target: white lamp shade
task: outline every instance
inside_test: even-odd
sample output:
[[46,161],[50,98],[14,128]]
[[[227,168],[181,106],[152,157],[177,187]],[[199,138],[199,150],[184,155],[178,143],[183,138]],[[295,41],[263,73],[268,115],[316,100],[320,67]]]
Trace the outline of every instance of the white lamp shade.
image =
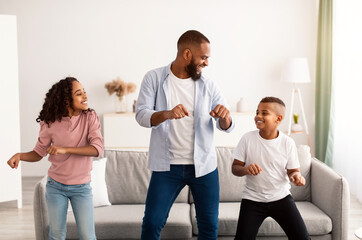
[[282,71],[281,77],[281,81],[283,82],[294,83],[307,83],[311,81],[310,76],[310,74],[308,64],[308,60],[305,58],[291,58],[285,65]]

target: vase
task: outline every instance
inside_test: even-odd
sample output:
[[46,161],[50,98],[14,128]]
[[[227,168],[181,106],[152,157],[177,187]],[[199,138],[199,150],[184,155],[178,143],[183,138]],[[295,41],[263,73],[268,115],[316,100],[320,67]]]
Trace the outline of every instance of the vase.
[[302,125],[301,125],[297,123],[295,125],[294,123],[291,127],[291,130],[294,132],[299,132],[303,131],[303,129]]
[[246,112],[247,110],[246,103],[245,99],[241,97],[237,103],[237,112]]
[[115,95],[115,112],[118,113],[123,113],[127,112],[127,100],[126,96],[123,96],[121,100],[118,96]]

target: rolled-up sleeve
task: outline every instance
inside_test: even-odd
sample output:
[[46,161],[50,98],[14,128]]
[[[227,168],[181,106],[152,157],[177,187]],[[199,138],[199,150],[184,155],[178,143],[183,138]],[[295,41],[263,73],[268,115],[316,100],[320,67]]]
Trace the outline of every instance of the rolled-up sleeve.
[[[230,110],[229,106],[227,105],[226,101],[221,92],[214,83],[212,86],[213,96],[212,105],[212,109],[213,109],[219,104],[223,105],[224,106]],[[234,129],[235,125],[233,121],[231,121],[231,124],[228,129],[225,130],[221,128],[219,121],[221,119],[217,118],[219,119],[216,119],[216,127],[220,130],[228,133],[232,131]],[[232,119],[232,116],[231,117]]]
[[142,126],[148,128],[152,127],[151,124],[151,116],[156,112],[155,109],[155,104],[156,92],[158,91],[154,90],[158,87],[153,86],[152,78],[150,73],[147,73],[144,78],[142,82],[139,95],[136,104],[136,115],[135,117],[137,122]]
[[98,157],[103,155],[103,140],[100,129],[100,123],[99,118],[95,111],[92,111],[89,117],[89,125],[88,140],[89,144],[97,149],[98,153]]
[[46,123],[42,122],[40,124],[40,128],[38,140],[33,150],[39,155],[42,157],[44,157],[48,154],[47,151],[51,144],[51,138],[48,131],[48,126]]

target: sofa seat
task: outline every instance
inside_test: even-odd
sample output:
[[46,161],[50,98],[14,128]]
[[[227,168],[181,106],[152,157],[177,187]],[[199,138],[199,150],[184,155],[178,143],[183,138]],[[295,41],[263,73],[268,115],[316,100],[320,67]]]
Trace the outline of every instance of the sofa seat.
[[[312,236],[325,235],[331,233],[332,229],[332,221],[329,216],[324,213],[320,209],[310,202],[295,202],[304,220],[309,233]],[[219,209],[219,223],[218,236],[234,236],[239,214],[240,206],[240,202],[220,202]],[[285,236],[284,232],[278,223],[273,219],[269,217],[262,224],[258,232],[258,236]],[[191,210],[191,216],[195,236],[198,232],[195,214],[195,207],[192,203]]]
[[[144,204],[126,204],[122,205],[114,205],[96,208],[94,209],[95,225],[97,234],[97,238],[104,239],[139,239],[141,234],[141,227],[144,214],[145,206]],[[187,239],[192,237],[192,227],[190,217],[190,205],[186,203],[175,203],[171,209],[167,223],[163,230],[161,235],[163,239],[172,238],[176,236]],[[75,219],[72,212],[68,212],[67,219],[67,239],[78,239],[78,237]],[[97,231],[97,229],[101,229],[101,231]]]

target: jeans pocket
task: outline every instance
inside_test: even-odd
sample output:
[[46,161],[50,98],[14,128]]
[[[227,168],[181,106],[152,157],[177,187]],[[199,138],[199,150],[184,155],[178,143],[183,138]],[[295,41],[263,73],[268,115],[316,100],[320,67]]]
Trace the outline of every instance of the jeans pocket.
[[52,178],[48,177],[47,180],[47,184],[52,185],[54,185],[54,180]]
[[75,189],[82,190],[91,190],[90,182],[87,183],[74,185],[72,187],[75,191]]
[[92,188],[90,182],[87,183],[82,185],[84,185],[84,188],[89,189],[91,190]]

